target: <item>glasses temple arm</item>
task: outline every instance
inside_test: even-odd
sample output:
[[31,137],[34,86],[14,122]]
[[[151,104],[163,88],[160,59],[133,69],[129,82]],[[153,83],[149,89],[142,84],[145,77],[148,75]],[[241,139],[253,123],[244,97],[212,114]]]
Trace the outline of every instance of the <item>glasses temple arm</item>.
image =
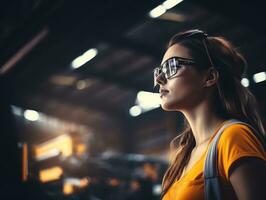
[[208,49],[207,46],[205,39],[203,39],[203,44],[206,50],[206,52],[212,67],[214,67],[213,61],[212,60]]

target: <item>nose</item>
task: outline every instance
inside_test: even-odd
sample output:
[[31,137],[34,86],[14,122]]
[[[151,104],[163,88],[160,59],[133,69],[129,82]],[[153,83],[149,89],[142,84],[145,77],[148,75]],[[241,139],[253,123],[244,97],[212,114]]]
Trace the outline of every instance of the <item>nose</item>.
[[157,76],[155,82],[156,80],[156,84],[162,85],[166,84],[167,80],[162,72],[161,74],[160,74]]

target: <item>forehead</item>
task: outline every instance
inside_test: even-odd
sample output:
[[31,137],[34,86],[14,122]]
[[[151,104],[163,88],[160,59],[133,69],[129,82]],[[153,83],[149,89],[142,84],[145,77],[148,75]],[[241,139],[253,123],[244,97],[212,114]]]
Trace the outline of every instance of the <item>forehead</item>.
[[161,64],[165,62],[168,59],[172,57],[178,57],[187,58],[191,58],[190,53],[189,55],[189,50],[185,47],[179,44],[176,44],[172,45],[172,46],[168,48],[163,57]]

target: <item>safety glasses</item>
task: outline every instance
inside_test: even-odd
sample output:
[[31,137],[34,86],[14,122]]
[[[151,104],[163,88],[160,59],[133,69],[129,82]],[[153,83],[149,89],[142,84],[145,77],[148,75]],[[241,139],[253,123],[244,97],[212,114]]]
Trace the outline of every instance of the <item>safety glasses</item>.
[[184,65],[194,65],[195,63],[192,59],[177,57],[172,57],[168,59],[161,65],[161,66],[154,69],[154,88],[157,84],[157,82],[156,81],[158,76],[163,76],[167,79],[169,79],[175,75],[180,67]]
[[[177,72],[179,68],[183,65],[195,65],[195,63],[192,59],[176,57],[172,57],[164,62],[161,66],[154,69],[154,88],[157,84],[157,80],[156,82],[158,76],[162,75],[167,79],[168,79],[174,76]],[[202,40],[206,53],[211,65],[211,67],[214,67],[213,62],[210,55],[209,51],[207,47],[207,39],[208,35],[204,32],[200,30],[196,29],[195,30],[191,30],[181,35],[174,38],[175,43],[181,42],[183,40],[189,38],[197,38],[201,40]]]

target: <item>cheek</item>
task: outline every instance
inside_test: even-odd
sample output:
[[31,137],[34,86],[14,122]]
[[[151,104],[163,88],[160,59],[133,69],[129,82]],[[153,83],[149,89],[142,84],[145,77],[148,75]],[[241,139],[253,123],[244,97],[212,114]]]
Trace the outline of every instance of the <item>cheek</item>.
[[178,96],[189,99],[190,98],[194,96],[199,94],[201,90],[201,85],[197,80],[189,79],[184,79],[184,80],[177,83],[175,85],[173,88],[173,92]]
[[200,86],[200,83],[194,79],[179,79],[169,84],[170,91],[169,95],[162,99],[162,108],[166,110],[175,110],[193,106],[193,104],[197,103],[202,97],[202,90]]

